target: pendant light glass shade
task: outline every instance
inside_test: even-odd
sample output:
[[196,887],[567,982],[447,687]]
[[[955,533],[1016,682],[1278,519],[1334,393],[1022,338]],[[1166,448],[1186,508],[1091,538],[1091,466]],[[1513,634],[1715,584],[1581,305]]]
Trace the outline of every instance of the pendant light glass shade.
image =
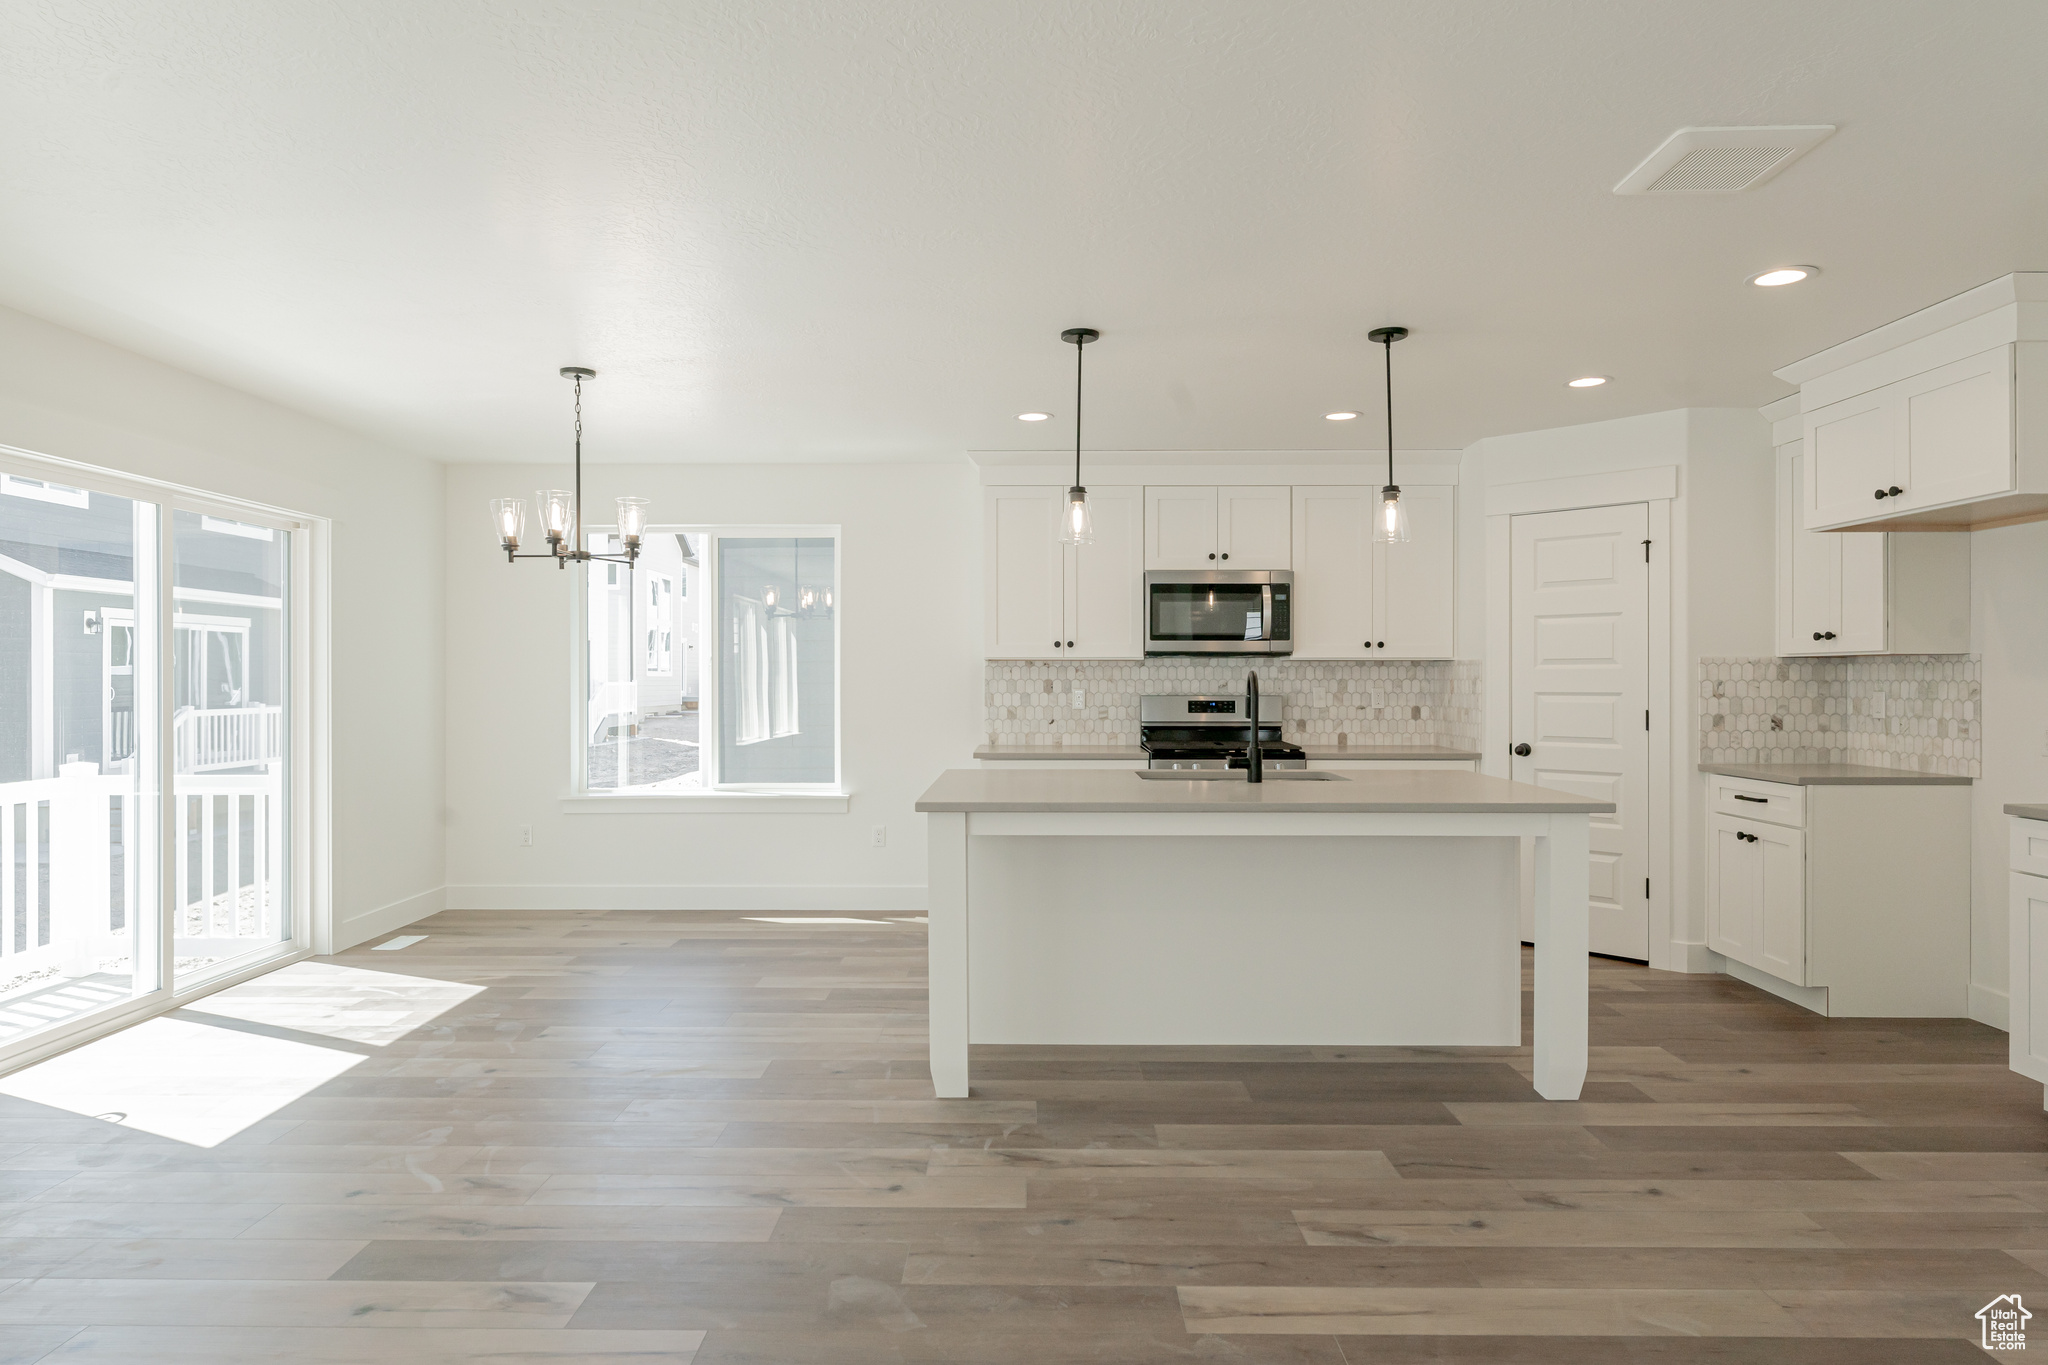
[[1069,501],[1062,518],[1061,543],[1079,545],[1093,544],[1095,538],[1092,523],[1092,516],[1088,507],[1085,487],[1076,486],[1069,489]]
[[522,499],[499,498],[491,500],[490,507],[493,524],[499,536],[502,546],[508,550],[515,550],[524,535],[525,505]]
[[626,544],[637,545],[644,531],[649,503],[648,499],[636,497],[617,497],[619,533]]
[[1386,485],[1382,490],[1375,518],[1373,540],[1382,543],[1401,543],[1410,540],[1408,521],[1400,496],[1401,489],[1396,485]]
[[557,489],[537,491],[537,513],[544,536],[551,542],[565,541],[569,536],[573,525],[575,503],[573,492]]

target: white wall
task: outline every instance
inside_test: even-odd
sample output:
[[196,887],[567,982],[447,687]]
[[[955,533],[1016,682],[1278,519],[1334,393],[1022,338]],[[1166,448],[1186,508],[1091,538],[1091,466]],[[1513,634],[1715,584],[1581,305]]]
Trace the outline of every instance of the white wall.
[[332,887],[335,947],[345,946],[438,910],[443,877],[442,804],[442,562],[437,539],[442,522],[440,465],[27,315],[0,308],[0,444],[331,519]]
[[2008,978],[2008,843],[2004,804],[2048,801],[2048,642],[2048,615],[2041,607],[2043,585],[2048,583],[2048,523],[2035,523],[1972,533],[1972,651],[1981,657],[1982,778],[1972,788],[1973,846],[1971,1017],[2005,1028]]
[[[448,680],[449,874],[451,904],[516,908],[639,907],[920,909],[926,880],[924,820],[911,805],[942,769],[969,765],[982,717],[980,496],[973,466],[960,464],[872,465],[702,465],[585,467],[586,504],[600,509],[627,492],[652,499],[651,524],[835,524],[841,527],[842,767],[851,807],[837,814],[565,813],[573,745],[568,719],[575,681],[570,599],[579,575],[534,562],[506,565],[487,524],[486,501],[564,482],[560,466],[456,465],[447,471]],[[886,825],[887,846],[873,848],[869,831]],[[533,826],[533,846],[516,843],[521,825]]]
[[[1486,562],[1469,551],[1483,537],[1486,492],[1497,485],[1676,466],[1680,470],[1671,528],[1671,685],[1666,699],[1671,776],[1672,882],[1683,892],[1671,902],[1669,939],[1660,945],[1653,914],[1651,954],[1655,966],[1706,968],[1702,847],[1705,783],[1696,770],[1698,660],[1703,657],[1771,653],[1774,603],[1773,456],[1768,422],[1750,409],[1682,409],[1571,427],[1490,438],[1469,447],[1462,472],[1467,554],[1461,555],[1461,612],[1467,623],[1507,611],[1508,603],[1487,601]],[[1489,717],[1503,715],[1506,661],[1489,658],[1486,683]],[[1504,745],[1510,740],[1495,721],[1482,742],[1487,770],[1505,774]],[[1484,654],[1484,644],[1460,629],[1460,653]]]

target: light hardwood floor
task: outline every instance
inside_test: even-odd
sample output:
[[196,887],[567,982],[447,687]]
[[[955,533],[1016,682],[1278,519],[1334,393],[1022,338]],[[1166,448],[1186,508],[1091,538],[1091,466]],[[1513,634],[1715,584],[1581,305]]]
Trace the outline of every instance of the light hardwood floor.
[[1595,960],[1592,1074],[1580,1103],[1544,1104],[1527,1085],[1527,1050],[977,1048],[973,1098],[933,1100],[924,1059],[923,923],[907,915],[749,917],[738,913],[453,913],[413,926],[426,942],[296,965],[0,1083],[0,1361],[140,1365],[747,1362],[1254,1363],[1630,1362],[1800,1365],[1981,1360],[1973,1313],[2000,1293],[2048,1306],[2048,1131],[2039,1088],[2006,1072],[2003,1034],[1965,1021],[1822,1020],[1723,977],[1678,977]]

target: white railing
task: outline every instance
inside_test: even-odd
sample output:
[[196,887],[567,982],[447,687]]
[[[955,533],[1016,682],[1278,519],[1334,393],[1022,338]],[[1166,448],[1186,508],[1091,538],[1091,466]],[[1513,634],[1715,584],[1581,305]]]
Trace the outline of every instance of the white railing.
[[[70,763],[57,778],[0,784],[0,995],[47,970],[53,979],[132,969],[113,965],[130,958],[138,908],[156,902],[155,887],[142,884],[154,862],[147,854],[156,837],[151,797],[137,794],[132,776],[101,776],[91,763]],[[180,774],[175,781],[175,890],[170,909],[181,959],[229,957],[284,938],[289,912],[283,877],[282,777],[274,772],[242,775]]]
[[174,716],[174,753],[176,772],[198,773],[274,762],[282,757],[282,712],[276,705],[226,709],[187,709]]

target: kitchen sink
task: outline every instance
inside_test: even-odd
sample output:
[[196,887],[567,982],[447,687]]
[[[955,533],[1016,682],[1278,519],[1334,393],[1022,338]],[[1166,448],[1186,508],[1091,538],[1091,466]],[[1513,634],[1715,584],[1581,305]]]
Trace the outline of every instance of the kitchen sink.
[[[1242,769],[1221,770],[1217,769],[1143,769],[1135,772],[1141,779],[1155,781],[1174,780],[1191,781],[1246,781],[1246,772]],[[1266,770],[1263,775],[1263,781],[1349,781],[1347,777],[1333,772],[1294,770]]]

